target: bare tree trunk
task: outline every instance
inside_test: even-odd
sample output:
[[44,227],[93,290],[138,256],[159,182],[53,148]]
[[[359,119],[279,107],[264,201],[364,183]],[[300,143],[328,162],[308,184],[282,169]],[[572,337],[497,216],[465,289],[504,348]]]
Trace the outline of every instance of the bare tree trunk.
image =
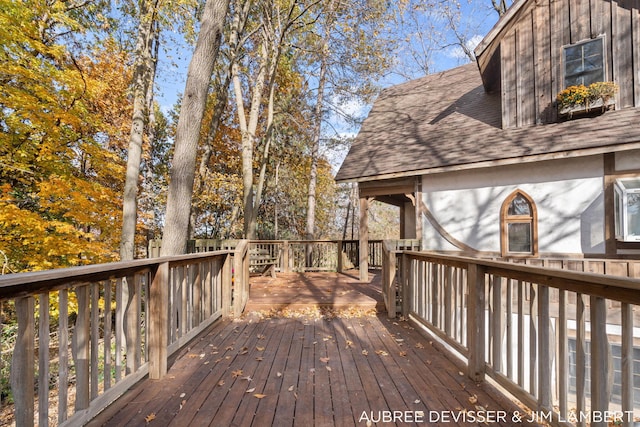
[[[328,6],[327,16],[325,24],[325,30],[320,50],[320,70],[318,80],[318,89],[314,116],[315,124],[312,137],[311,161],[310,176],[307,200],[306,240],[312,240],[315,238],[315,222],[316,200],[317,172],[323,112],[324,94],[327,76],[326,76],[329,51],[329,41],[333,27],[335,6],[334,0],[331,0]],[[310,253],[306,255],[310,259]]]
[[154,30],[157,13],[158,1],[141,1],[140,20],[135,52],[135,64],[133,78],[134,95],[133,114],[129,142],[125,183],[123,201],[123,220],[121,233],[120,254],[120,260],[130,260],[134,258],[135,246],[135,235],[137,220],[138,181],[142,154],[142,148],[147,100],[147,94],[154,83],[150,80],[154,77],[152,51],[153,41],[156,34]]
[[210,80],[220,45],[225,18],[230,0],[207,0],[202,16],[201,27],[193,56],[189,66],[184,96],[178,121],[167,203],[165,226],[162,242],[161,255],[170,255],[185,253],[189,227],[189,220],[195,173],[197,148]]

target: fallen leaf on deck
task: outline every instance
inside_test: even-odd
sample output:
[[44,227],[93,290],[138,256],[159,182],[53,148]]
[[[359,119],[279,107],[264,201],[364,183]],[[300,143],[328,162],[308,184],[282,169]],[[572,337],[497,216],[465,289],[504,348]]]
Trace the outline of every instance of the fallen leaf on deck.
[[256,361],[263,361],[264,360],[263,357],[256,357]]
[[328,363],[330,359],[329,357],[323,357],[319,359],[320,361],[324,363]]
[[407,352],[406,351],[402,351],[398,354],[402,357],[406,357],[407,356]]
[[292,384],[288,389],[289,393],[290,392],[294,390],[294,386]]
[[276,376],[278,377],[282,377],[283,374],[281,372],[277,372]]
[[247,388],[246,393],[252,393],[254,392],[256,388],[255,387],[253,388],[248,389]]
[[471,404],[476,404],[478,400],[477,395],[473,394],[475,395],[470,396],[469,399],[468,399]]
[[156,417],[155,413],[150,413],[149,415],[145,417],[146,424],[147,423],[148,423],[155,419]]
[[424,349],[426,347],[421,343],[417,343],[416,342],[415,347],[420,349]]
[[224,380],[221,380],[216,384],[221,387],[222,386],[226,383],[225,382]]
[[353,347],[353,342],[349,340],[347,340],[346,343],[346,348]]
[[368,351],[366,350],[362,350],[362,354],[366,356],[368,355]]
[[332,370],[330,366],[326,366],[327,371],[332,371]]
[[233,371],[232,374],[233,378],[239,377],[243,375],[243,371],[239,369],[240,370]]
[[255,397],[259,399],[261,399],[267,396],[264,394],[254,394],[254,398]]
[[256,350],[261,352],[265,350],[265,347],[256,347]]
[[382,350],[377,350],[375,353],[381,356],[388,356],[388,353],[386,351]]
[[184,393],[181,393],[179,397],[182,398],[184,398],[186,395],[186,393],[182,392]]

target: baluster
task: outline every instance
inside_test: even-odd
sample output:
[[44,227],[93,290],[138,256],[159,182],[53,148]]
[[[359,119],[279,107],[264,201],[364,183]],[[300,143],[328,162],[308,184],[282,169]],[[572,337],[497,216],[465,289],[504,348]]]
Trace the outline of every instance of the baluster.
[[502,366],[501,360],[502,352],[502,282],[503,278],[497,275],[493,275],[492,286],[492,304],[493,308],[491,317],[492,321],[492,327],[491,331],[492,339],[492,365],[495,372],[501,372]]
[[552,409],[551,396],[551,376],[552,370],[548,368],[551,366],[550,331],[551,327],[550,323],[549,300],[549,287],[538,285],[538,332],[539,336],[538,343],[538,401],[540,408],[547,410]]
[[559,290],[559,316],[557,328],[558,330],[558,354],[556,359],[557,367],[557,379],[559,399],[559,413],[562,418],[567,419],[568,415],[568,393],[569,359],[568,343],[567,322],[567,292],[563,290]]
[[49,311],[49,294],[39,294],[39,323],[38,334],[39,338],[38,361],[38,388],[39,426],[43,427],[48,426],[49,421],[48,417],[49,389],[49,365],[50,361],[49,346],[50,342],[49,333],[50,316]]
[[30,296],[16,299],[15,304],[16,312],[18,323],[18,328],[15,347],[13,352],[11,370],[11,386],[14,398],[15,406],[15,418],[17,426],[34,426],[34,406],[33,389],[35,373],[34,372],[35,362],[34,357],[35,349],[34,336],[35,322],[34,318],[35,302],[34,298]]
[[633,308],[631,304],[623,303],[621,307],[622,339],[621,363],[622,397],[622,409],[625,413],[623,420],[623,426],[629,426],[633,425],[633,417],[625,415],[631,413],[634,408],[634,388],[633,379],[634,375],[633,358],[633,339],[634,341],[633,330],[634,325],[633,318]]
[[104,314],[104,346],[103,350],[104,356],[104,391],[111,389],[112,371],[111,345],[112,341],[112,311],[111,307],[112,291],[112,282],[109,280],[104,283],[104,305],[105,309]]
[[538,333],[538,300],[539,296],[537,291],[537,285],[530,283],[529,285],[531,298],[529,307],[530,311],[529,328],[529,344],[530,348],[529,357],[529,365],[530,369],[529,374],[529,391],[533,396],[537,396],[537,380],[538,358],[538,347],[537,343]]
[[69,337],[68,314],[68,293],[67,289],[61,289],[59,293],[59,350],[58,389],[58,423],[60,424],[67,419],[68,405],[68,395],[69,359],[68,355],[69,351]]
[[[609,376],[610,370],[609,364],[610,360],[610,351],[606,328],[606,315],[607,313],[606,302],[605,298],[590,296],[591,354],[591,411],[603,414],[608,410],[609,404],[609,384],[610,380]],[[592,420],[591,427],[606,427],[607,423],[605,420],[600,421],[596,420]]]
[[90,378],[89,373],[90,367],[89,363],[90,343],[90,322],[89,289],[88,285],[77,286],[76,291],[78,306],[78,310],[72,344],[75,361],[76,379],[76,400],[75,405],[76,411],[80,411],[89,407],[90,399],[90,392],[89,388]]
[[513,283],[512,279],[506,279],[506,303],[505,318],[506,322],[505,326],[506,332],[506,373],[507,377],[513,380],[513,330],[513,321],[512,317],[513,305]]
[[520,387],[524,388],[525,366],[524,332],[525,328],[524,310],[525,302],[524,290],[525,284],[521,280],[517,280],[517,309],[518,313],[517,316],[518,328],[517,335],[518,349],[517,372],[518,378],[517,382]]
[[[585,404],[585,382],[586,368],[585,363],[586,359],[585,352],[585,325],[586,321],[585,316],[585,307],[583,295],[577,292],[576,317],[576,395],[576,410],[577,414],[583,413],[586,409]],[[577,425],[579,426],[583,426],[586,424],[579,419]]]
[[95,283],[90,284],[91,302],[91,306],[90,310],[91,316],[91,324],[90,328],[91,332],[90,339],[90,399],[93,400],[98,396],[98,387],[99,377],[98,364],[99,344],[100,340],[99,333],[99,307],[98,303],[99,297],[99,285]]

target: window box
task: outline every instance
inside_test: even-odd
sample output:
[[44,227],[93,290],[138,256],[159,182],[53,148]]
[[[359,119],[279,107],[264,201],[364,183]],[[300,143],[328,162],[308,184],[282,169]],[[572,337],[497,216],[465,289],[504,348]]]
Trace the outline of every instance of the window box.
[[557,103],[559,116],[572,118],[574,115],[598,112],[602,113],[615,105],[615,99],[614,97],[618,90],[617,84],[610,82],[596,82],[586,86],[582,84],[568,87],[562,91],[557,96]]
[[574,116],[578,116],[585,115],[591,113],[602,113],[613,108],[615,109],[615,99],[611,99],[604,101],[601,99],[597,99],[597,100],[589,102],[587,104],[559,106],[559,110],[558,112],[560,117],[573,118]]

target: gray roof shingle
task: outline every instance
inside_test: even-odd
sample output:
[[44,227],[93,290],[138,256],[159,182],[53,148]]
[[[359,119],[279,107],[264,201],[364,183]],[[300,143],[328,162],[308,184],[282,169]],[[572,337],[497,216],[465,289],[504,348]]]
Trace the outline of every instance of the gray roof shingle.
[[381,179],[386,177],[417,175],[457,167],[473,167],[493,161],[505,163],[533,161],[542,154],[575,155],[576,150],[600,148],[604,151],[624,150],[624,144],[640,142],[640,109],[633,108],[607,112],[599,116],[549,124],[502,130],[500,95],[485,92],[476,63],[466,65],[390,87],[382,92],[364,122],[349,152],[336,176],[337,182]]

